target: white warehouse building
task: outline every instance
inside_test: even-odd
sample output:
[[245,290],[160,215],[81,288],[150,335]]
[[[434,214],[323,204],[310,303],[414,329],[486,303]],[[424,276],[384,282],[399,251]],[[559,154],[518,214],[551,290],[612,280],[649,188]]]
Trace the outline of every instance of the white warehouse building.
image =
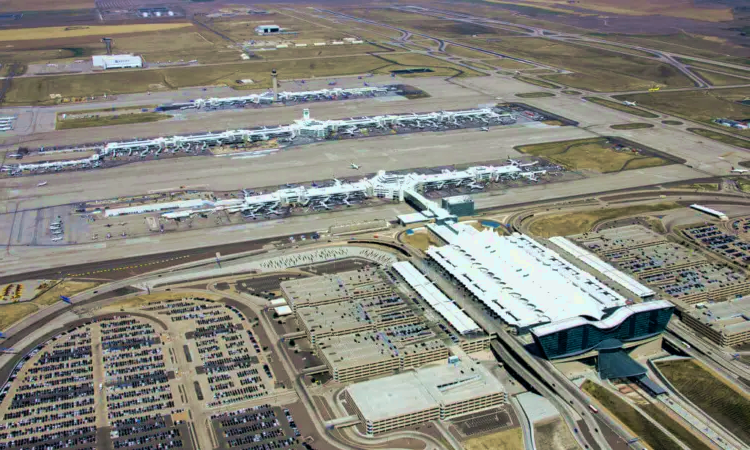
[[100,68],[105,70],[109,69],[128,68],[139,68],[143,67],[143,62],[141,57],[127,54],[121,55],[96,55],[92,56],[93,67]]

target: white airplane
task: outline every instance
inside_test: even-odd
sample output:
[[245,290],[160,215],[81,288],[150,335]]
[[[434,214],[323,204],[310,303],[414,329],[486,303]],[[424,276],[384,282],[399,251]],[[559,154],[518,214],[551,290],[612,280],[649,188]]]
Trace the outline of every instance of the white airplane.
[[743,174],[747,172],[749,171],[746,169],[738,169],[733,166],[732,165],[731,173]]
[[636,102],[634,100],[633,102],[629,101],[624,101],[623,104],[629,106],[636,106]]
[[58,242],[63,240],[64,238],[61,236],[57,236],[50,239],[54,242]]
[[48,183],[48,181],[42,181],[37,184],[37,187],[41,187],[47,185]]
[[483,127],[482,126],[481,131],[488,132],[489,130],[489,128],[487,127]]
[[353,163],[350,163],[351,168],[355,170],[359,170],[360,168],[360,166],[352,162]]

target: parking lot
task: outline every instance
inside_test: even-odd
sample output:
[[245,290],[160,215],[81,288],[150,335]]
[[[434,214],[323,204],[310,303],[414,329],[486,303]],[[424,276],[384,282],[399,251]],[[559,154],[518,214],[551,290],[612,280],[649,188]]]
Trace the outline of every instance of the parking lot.
[[[718,226],[710,224],[696,226],[684,229],[682,233],[708,250],[724,257],[736,263],[742,267],[747,268],[750,261],[750,244],[740,238],[745,232],[746,223],[742,223],[742,234],[736,235],[729,234]],[[740,227],[739,221],[735,221],[736,229],[738,232]]]
[[238,448],[245,450],[264,450],[285,448],[296,450],[305,448],[299,441],[301,434],[289,409],[265,404],[251,408],[242,409],[228,413],[215,414],[210,418],[219,440],[219,448],[225,449]]
[[[704,301],[722,301],[732,296],[750,292],[750,283],[746,275],[724,263],[712,261],[703,254],[673,242],[669,242],[666,238],[649,229],[639,225],[622,226],[574,236],[575,241],[625,272],[631,274],[644,283],[659,290],[673,299],[688,304],[695,304]],[[696,236],[703,236],[710,241],[715,231],[709,226],[695,228]]]

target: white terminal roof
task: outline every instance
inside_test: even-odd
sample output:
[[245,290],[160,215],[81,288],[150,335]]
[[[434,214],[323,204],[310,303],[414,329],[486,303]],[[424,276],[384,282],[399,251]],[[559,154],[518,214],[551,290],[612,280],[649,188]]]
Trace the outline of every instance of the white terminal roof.
[[119,55],[96,55],[92,56],[92,62],[94,66],[101,67],[111,67],[126,66],[141,65],[142,61],[141,57],[127,54],[123,54]]
[[[589,274],[567,262],[555,252],[542,246],[530,237],[516,233],[508,237],[501,236],[490,230],[471,233],[461,230],[456,233],[443,233],[448,239],[449,245],[442,247],[430,247],[427,252],[441,267],[450,273],[466,287],[491,310],[510,325],[523,328],[579,316],[586,316],[601,319],[607,310],[625,305],[627,300]],[[437,227],[451,228],[441,224]]]
[[580,247],[566,238],[559,236],[548,239],[553,243],[583,262],[593,268],[612,281],[624,287],[631,292],[642,298],[655,296],[655,292],[621,271],[608,264],[592,253]]
[[279,306],[275,308],[275,312],[280,316],[284,316],[292,314],[292,310],[289,306],[285,305],[283,306]]
[[626,306],[619,309],[603,320],[594,321],[581,317],[573,317],[548,324],[538,326],[533,329],[532,333],[537,336],[543,336],[565,330],[588,324],[604,330],[608,330],[620,324],[629,317],[637,313],[651,311],[668,308],[674,308],[673,304],[665,300],[655,300]]
[[376,421],[418,412],[476,398],[505,392],[503,385],[482,364],[472,363],[447,364],[422,368],[414,371],[354,384],[348,387],[349,393],[365,420]]
[[271,300],[270,303],[272,307],[287,305],[287,303],[285,299],[283,298],[278,298]]
[[450,299],[435,286],[420,272],[408,261],[402,261],[391,265],[421,297],[437,312],[444,318],[461,334],[466,334],[480,332],[481,328]]

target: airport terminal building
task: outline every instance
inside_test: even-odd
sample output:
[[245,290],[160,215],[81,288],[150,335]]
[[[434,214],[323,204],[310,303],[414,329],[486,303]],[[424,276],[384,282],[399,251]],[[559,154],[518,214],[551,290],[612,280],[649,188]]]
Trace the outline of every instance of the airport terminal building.
[[584,354],[590,351],[602,348],[603,343],[608,347],[612,346],[616,340],[622,343],[637,342],[659,335],[664,331],[674,311],[674,305],[664,300],[659,300],[626,306],[619,309],[602,320],[591,320],[584,317],[576,317],[536,327],[531,332],[532,336],[546,358],[552,360],[572,357]]

